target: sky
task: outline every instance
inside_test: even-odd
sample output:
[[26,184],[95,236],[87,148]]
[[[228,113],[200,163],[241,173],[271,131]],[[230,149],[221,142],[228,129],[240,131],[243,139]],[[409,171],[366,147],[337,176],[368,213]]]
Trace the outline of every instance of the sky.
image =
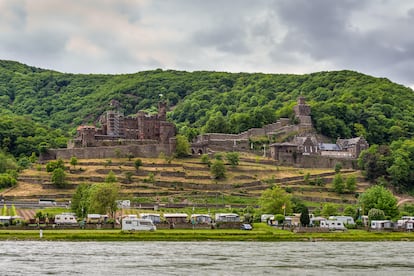
[[400,0],[204,0],[0,0],[0,59],[18,61],[32,66],[69,73],[108,73],[112,74],[131,73],[158,68],[191,71],[206,70],[211,71],[281,73],[304,74],[314,72],[348,69],[377,77],[384,77],[409,87],[414,87],[414,36],[411,31],[414,26],[414,1]]

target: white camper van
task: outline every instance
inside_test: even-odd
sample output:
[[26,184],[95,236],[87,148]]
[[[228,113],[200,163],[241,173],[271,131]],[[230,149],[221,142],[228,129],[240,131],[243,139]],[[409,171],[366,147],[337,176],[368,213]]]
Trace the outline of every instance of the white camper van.
[[145,219],[133,217],[127,217],[122,219],[122,230],[125,231],[155,231],[156,227],[150,219]]

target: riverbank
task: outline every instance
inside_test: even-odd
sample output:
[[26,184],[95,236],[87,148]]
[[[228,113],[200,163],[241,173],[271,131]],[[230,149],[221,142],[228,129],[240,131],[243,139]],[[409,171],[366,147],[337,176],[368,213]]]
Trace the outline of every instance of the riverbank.
[[209,230],[203,229],[164,229],[151,232],[140,231],[138,232],[129,232],[118,230],[110,230],[106,229],[98,230],[83,230],[79,229],[63,230],[18,230],[0,229],[0,240],[36,240],[59,241],[266,241],[270,242],[289,241],[414,241],[414,233],[406,232],[370,232],[363,230],[350,230],[343,232],[315,233],[296,233],[286,230],[281,230],[259,224],[251,231],[231,229],[213,229]]

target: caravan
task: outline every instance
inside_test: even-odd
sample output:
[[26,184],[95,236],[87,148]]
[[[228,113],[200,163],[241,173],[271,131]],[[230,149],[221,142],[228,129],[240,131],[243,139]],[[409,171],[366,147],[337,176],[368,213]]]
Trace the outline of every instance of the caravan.
[[54,219],[55,224],[59,224],[58,225],[62,224],[66,224],[70,225],[77,224],[77,220],[75,214],[71,213],[63,213],[59,215],[56,215]]
[[145,219],[133,217],[126,217],[122,219],[122,230],[125,231],[155,231],[156,227],[150,219]]

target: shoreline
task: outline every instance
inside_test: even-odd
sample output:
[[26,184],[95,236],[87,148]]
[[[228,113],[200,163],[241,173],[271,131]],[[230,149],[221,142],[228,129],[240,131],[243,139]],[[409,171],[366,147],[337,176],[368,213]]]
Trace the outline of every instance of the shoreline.
[[219,230],[197,230],[188,229],[158,230],[153,232],[143,231],[139,231],[131,232],[119,230],[83,230],[79,229],[73,230],[42,230],[42,235],[40,235],[40,230],[20,230],[0,229],[0,241],[103,241],[170,241],[174,242],[205,241],[233,241],[276,242],[304,242],[302,241],[315,242],[333,241],[344,242],[403,241],[414,241],[414,232],[370,232],[363,230],[350,230],[343,232],[313,233],[294,233],[288,230],[282,230],[263,227],[259,227],[261,228],[248,231],[246,230],[227,229]]

